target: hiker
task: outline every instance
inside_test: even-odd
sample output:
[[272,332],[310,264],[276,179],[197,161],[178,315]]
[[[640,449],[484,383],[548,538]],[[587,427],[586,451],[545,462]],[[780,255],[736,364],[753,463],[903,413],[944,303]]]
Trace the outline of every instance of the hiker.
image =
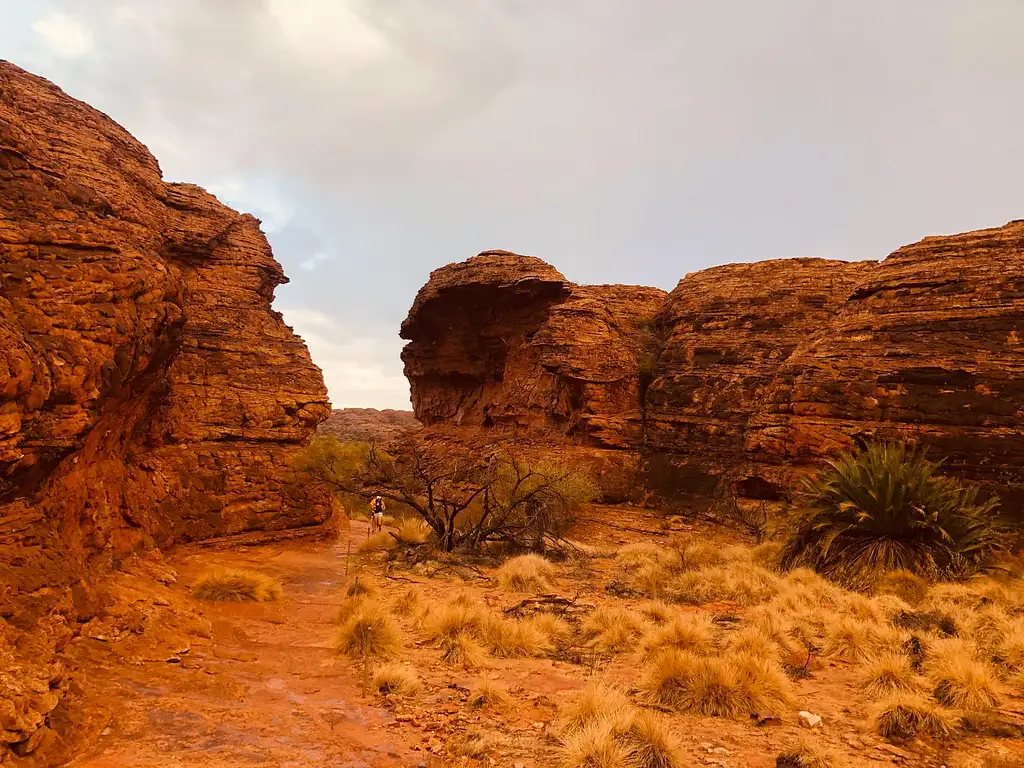
[[385,504],[382,496],[376,495],[371,503],[371,532],[374,533],[382,531],[383,525]]

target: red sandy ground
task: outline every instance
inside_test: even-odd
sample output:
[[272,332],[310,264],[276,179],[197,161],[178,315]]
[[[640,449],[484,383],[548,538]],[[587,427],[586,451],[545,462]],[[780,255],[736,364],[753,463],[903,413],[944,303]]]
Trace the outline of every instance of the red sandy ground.
[[[89,751],[71,765],[92,768],[139,766],[348,766],[357,767],[477,765],[466,758],[446,757],[446,741],[474,726],[501,734],[503,746],[478,765],[540,768],[556,764],[557,754],[549,731],[560,701],[595,675],[632,686],[637,676],[637,659],[627,655],[597,669],[554,660],[489,660],[486,668],[474,674],[444,666],[410,621],[402,620],[408,640],[399,660],[410,662],[424,680],[424,691],[407,701],[363,693],[360,665],[333,650],[348,567],[370,575],[391,591],[406,588],[406,582],[386,580],[380,556],[354,553],[366,534],[365,524],[352,522],[338,542],[290,542],[244,547],[181,549],[168,559],[178,578],[167,585],[128,576],[124,603],[152,618],[123,638],[93,629],[73,645],[72,656],[88,673],[98,712],[110,712],[109,722]],[[823,716],[825,726],[812,737],[843,752],[851,766],[906,765],[981,768],[985,756],[1000,755],[1024,766],[1024,745],[1009,741],[959,741],[952,752],[919,743],[897,749],[867,732],[865,702],[858,701],[850,666],[829,663],[817,666],[813,679],[796,682],[800,706]],[[808,734],[798,728],[794,712],[779,712],[783,725],[758,729],[749,722],[673,715],[687,765],[771,767],[777,754]],[[188,595],[188,586],[210,566],[249,567],[273,575],[284,585],[285,598],[273,604],[198,603]],[[638,510],[601,510],[576,526],[575,538],[607,546],[664,535],[655,519]],[[515,604],[524,596],[500,592],[491,579],[428,578],[404,572],[403,576],[417,581],[432,601],[464,588],[497,611]],[[585,569],[563,567],[559,592],[594,605],[618,600],[603,591],[615,568],[611,560],[597,560]],[[467,688],[484,676],[508,688],[514,703],[501,713],[476,711],[467,704]],[[693,609],[720,613],[743,612],[735,606],[720,604]]]

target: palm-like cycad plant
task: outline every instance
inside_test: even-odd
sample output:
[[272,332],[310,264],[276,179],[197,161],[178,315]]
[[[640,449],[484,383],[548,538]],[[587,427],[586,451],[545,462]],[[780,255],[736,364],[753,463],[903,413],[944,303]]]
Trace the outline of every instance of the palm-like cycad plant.
[[867,583],[875,575],[888,570],[904,569],[932,577],[954,576],[977,567],[1000,543],[1001,535],[995,520],[996,499],[978,501],[978,488],[937,474],[941,462],[928,461],[923,452],[897,444],[876,443],[859,453],[847,453],[828,463],[831,468],[819,476],[805,479],[799,499],[805,510],[782,553],[782,564],[787,567],[807,565],[834,579],[852,585]]

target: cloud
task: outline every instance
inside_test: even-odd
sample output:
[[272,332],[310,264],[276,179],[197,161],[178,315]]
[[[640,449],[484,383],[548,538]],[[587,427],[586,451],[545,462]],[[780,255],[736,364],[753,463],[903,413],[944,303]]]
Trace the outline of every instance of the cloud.
[[394,370],[393,360],[398,359],[403,342],[395,334],[391,339],[366,335],[340,325],[328,313],[302,308],[287,308],[282,310],[285,320],[305,341],[314,360],[321,368],[335,408],[343,407],[410,408],[409,384],[404,376]]
[[64,13],[54,12],[40,19],[31,25],[33,30],[43,38],[48,49],[57,56],[63,58],[77,58],[85,55],[93,49],[94,43],[91,33],[82,23]]
[[[1000,224],[1021,216],[1024,155],[1019,148],[1024,102],[1007,96],[1024,90],[1023,4],[1018,0],[870,0],[839,4],[808,0],[724,0],[718,3],[603,0],[184,0],[162,3],[126,0],[0,0],[0,47],[115,118],[155,152],[167,177],[211,186],[231,204],[258,215],[292,283],[279,289],[286,306],[324,312],[342,329],[359,329],[359,342],[317,345],[320,353],[360,372],[347,382],[332,373],[331,395],[347,402],[356,391],[380,400],[364,377],[380,375],[379,390],[404,403],[396,330],[431,269],[493,247],[542,256],[578,282],[642,283],[671,288],[683,274],[720,263],[802,255],[874,259],[923,236]],[[63,58],[33,26],[57,15],[89,35],[93,48],[73,59]]]

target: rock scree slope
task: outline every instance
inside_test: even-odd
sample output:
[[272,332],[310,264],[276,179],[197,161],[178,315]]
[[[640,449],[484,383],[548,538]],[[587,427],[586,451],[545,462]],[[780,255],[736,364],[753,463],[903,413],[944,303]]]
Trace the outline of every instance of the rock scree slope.
[[329,515],[329,505],[318,490],[289,483],[290,456],[330,412],[323,380],[302,342],[271,308],[275,286],[287,281],[254,217],[236,213],[195,185],[163,182],[158,164],[145,148],[106,116],[9,63],[0,61],[0,384],[0,763],[9,750],[21,755],[36,753],[75,686],[58,653],[103,604],[98,573],[139,549],[245,531],[312,525]]
[[804,258],[726,265],[687,275],[670,294],[654,289],[625,286],[576,286],[540,259],[495,250],[434,271],[416,299],[401,331],[408,343],[403,354],[417,418],[430,429],[461,434],[463,440],[517,440],[532,446],[539,440],[568,455],[596,457],[637,472],[629,482],[613,471],[612,497],[626,488],[681,502],[718,497],[730,492],[741,498],[771,500],[784,495],[794,474],[866,439],[905,439],[924,444],[948,460],[947,469],[994,488],[1010,503],[1022,495],[1024,438],[1024,220],[1003,227],[921,240],[879,261],[846,262]]

